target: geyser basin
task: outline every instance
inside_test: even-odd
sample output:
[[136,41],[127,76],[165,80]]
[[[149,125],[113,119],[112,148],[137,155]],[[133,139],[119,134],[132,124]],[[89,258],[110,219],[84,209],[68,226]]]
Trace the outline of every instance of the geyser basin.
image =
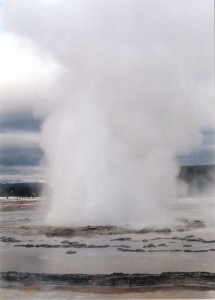
[[102,226],[72,227],[48,227],[41,224],[40,215],[37,208],[25,210],[20,208],[1,212],[1,225],[2,235],[0,239],[2,260],[1,265],[1,271],[11,271],[36,273],[40,272],[47,273],[104,274],[119,273],[140,273],[159,274],[163,272],[215,272],[215,266],[212,262],[215,254],[215,247],[214,224],[212,216],[215,203],[214,198],[194,199],[179,199],[179,204],[172,209],[178,211],[177,218],[185,217],[179,224],[170,228],[149,228],[135,229],[131,227]]
[[[179,225],[164,229],[149,228],[135,229],[131,227],[101,226],[69,227],[49,227],[42,225],[38,205],[23,209],[23,200],[21,206],[9,207],[6,200],[4,209],[0,214],[2,235],[0,237],[1,259],[1,286],[5,288],[0,291],[6,298],[19,297],[23,299],[34,297],[54,297],[58,299],[70,295],[91,299],[115,298],[130,299],[150,296],[154,298],[167,297],[177,296],[188,298],[195,298],[198,294],[202,297],[213,297],[215,269],[214,259],[215,251],[215,241],[214,224],[211,219],[215,203],[213,197],[201,199],[179,199],[173,210],[178,212],[177,217],[185,217]],[[26,294],[30,289],[31,293]]]
[[[44,176],[48,183],[47,191],[48,205],[46,222],[40,218],[45,210],[22,209],[19,203],[4,209],[1,221],[2,235],[0,239],[2,257],[1,272],[3,285],[13,287],[18,283],[25,287],[34,284],[71,284],[74,289],[74,284],[99,285],[121,285],[126,288],[152,286],[156,288],[171,283],[175,289],[180,283],[184,287],[190,284],[193,292],[198,288],[214,289],[214,221],[212,217],[215,200],[197,203],[197,199],[177,199],[177,195],[186,195],[187,186],[178,181],[179,165],[176,158],[198,151],[199,147],[206,147],[200,133],[205,129],[214,128],[214,71],[213,67],[214,51],[213,5],[211,0],[182,0],[96,0],[28,1],[20,0],[18,4],[8,0],[3,3],[4,16],[0,18],[5,23],[3,34],[10,32],[12,40],[16,39],[14,50],[20,42],[21,49],[29,48],[35,59],[32,64],[43,61],[54,74],[46,73],[47,80],[39,80],[45,68],[36,76],[31,76],[31,71],[20,83],[18,79],[0,89],[7,101],[15,95],[22,100],[10,100],[14,107],[29,106],[38,118],[43,120],[40,133],[24,135],[34,145],[39,142],[45,156],[42,163],[45,170]],[[5,138],[5,142],[14,143],[12,133],[9,139]],[[38,163],[38,157],[31,162]]]

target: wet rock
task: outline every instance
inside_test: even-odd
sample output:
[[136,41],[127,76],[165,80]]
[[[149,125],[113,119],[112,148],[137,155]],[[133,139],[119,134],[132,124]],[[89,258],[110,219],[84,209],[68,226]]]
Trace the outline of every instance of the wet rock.
[[131,250],[123,247],[117,247],[117,250],[123,252],[132,252],[135,250]]
[[146,252],[169,252],[169,250],[157,249],[159,250],[149,250]]
[[186,252],[199,253],[204,253],[208,252],[215,251],[215,249],[210,249],[196,250],[190,250],[186,249],[182,251]]
[[156,230],[153,228],[148,227],[150,228],[143,228],[138,231],[138,233],[148,233],[153,232]]
[[74,248],[87,248],[88,246],[88,245],[84,243],[74,242],[69,242],[68,246]]
[[171,233],[171,229],[169,228],[160,228],[162,229],[158,229],[157,228],[156,233]]
[[183,247],[192,247],[192,245],[183,245]]
[[13,246],[18,247],[33,248],[62,248],[62,246],[60,245],[42,244],[20,244],[19,245],[15,245]]
[[186,241],[197,242],[203,242],[205,241],[201,238],[189,238],[185,240],[188,240]]
[[215,243],[215,240],[202,240],[203,243]]
[[87,248],[107,248],[110,246],[108,245],[88,245]]
[[123,252],[145,252],[145,250],[141,249],[130,249],[119,247],[118,246],[117,250]]
[[193,220],[195,221],[191,222],[192,226],[197,227],[197,228],[200,227],[205,227],[205,223],[203,221],[199,220]]
[[133,233],[137,231],[130,229],[126,228],[122,228],[115,226],[110,226],[106,225],[108,226],[88,226],[71,228],[65,227],[60,227],[62,228],[56,227],[45,227],[41,228],[41,233],[43,233],[47,235],[45,236],[52,237],[70,237],[79,236],[88,237],[96,235],[111,235],[120,234]]
[[100,228],[100,226],[87,226],[85,227],[81,230],[86,231],[99,230]]
[[197,253],[203,253],[211,251],[209,249],[207,250],[193,250],[185,249],[184,252]]
[[215,240],[205,240],[201,238],[190,238],[186,240],[192,242],[209,243],[215,243]]
[[199,220],[190,221],[188,220],[183,220],[186,225],[186,229],[197,228],[202,228],[206,227],[205,223],[203,221]]
[[4,236],[3,235],[0,239],[1,242],[6,243],[16,243],[21,242],[21,241],[11,237]]
[[47,233],[46,234],[47,237],[52,237],[56,236],[54,237],[60,236],[58,237],[63,236],[73,236],[75,233],[75,229],[71,228],[52,228],[54,229],[49,229]]
[[121,238],[112,239],[109,241],[129,241],[132,239],[127,237],[123,237]]
[[78,248],[107,248],[111,246],[107,245],[88,245],[84,243],[74,242],[65,242],[65,240],[63,244],[61,241],[61,244],[23,244],[15,245],[15,247],[35,248]]
[[78,252],[74,251],[67,251],[66,254],[76,254]]
[[167,247],[167,245],[163,243],[162,244],[158,244],[157,246],[162,247]]
[[67,244],[71,243],[67,240],[63,240],[65,241],[62,241],[59,243],[63,244]]
[[149,250],[146,252],[183,252],[183,250],[177,249],[168,250],[164,249],[158,249],[154,250]]
[[131,247],[127,245],[117,245],[113,247],[121,248],[125,248],[129,249]]
[[73,242],[68,244],[62,244],[64,245],[60,244],[23,244],[15,245],[15,247],[19,247],[32,248],[87,248],[87,245],[85,244],[81,244],[77,242]]
[[174,240],[178,240],[183,241],[188,240],[184,237],[173,237],[170,239]]
[[145,248],[149,248],[156,247],[156,245],[152,243],[149,244],[142,247]]
[[132,288],[135,287],[142,287],[171,286],[176,287],[178,286],[198,288],[215,288],[215,273],[203,272],[167,272],[159,274],[127,274],[123,273],[101,274],[65,274],[43,273],[30,273],[12,272],[0,272],[0,278],[3,282],[7,282],[7,286],[17,286],[18,283],[27,286],[38,285],[43,284],[79,286],[122,287]]
[[141,249],[138,249],[134,250],[134,252],[145,252],[145,250]]
[[177,231],[179,232],[183,232],[187,230],[188,229],[182,228],[178,228]]

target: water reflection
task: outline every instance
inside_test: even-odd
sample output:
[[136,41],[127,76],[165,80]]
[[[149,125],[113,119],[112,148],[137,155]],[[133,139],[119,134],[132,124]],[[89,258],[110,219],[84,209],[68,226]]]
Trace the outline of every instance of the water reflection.
[[8,288],[0,289],[0,298],[6,300],[13,300],[20,299],[24,300],[47,299],[63,300],[68,299],[88,299],[86,300],[95,299],[104,300],[113,299],[111,300],[118,299],[215,299],[215,291],[184,289],[165,289],[147,290],[139,292],[128,292],[126,293],[119,289],[114,292],[114,290],[102,289],[104,290],[94,288],[94,291],[90,290],[81,291],[76,289],[60,289],[56,287],[39,287],[35,288],[30,287],[26,288]]

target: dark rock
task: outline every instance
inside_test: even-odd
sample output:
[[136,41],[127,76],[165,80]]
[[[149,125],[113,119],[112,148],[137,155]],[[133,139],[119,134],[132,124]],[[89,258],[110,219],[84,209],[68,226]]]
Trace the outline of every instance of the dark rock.
[[196,239],[192,238],[188,238],[190,239],[187,239],[187,241],[194,242],[209,243],[215,243],[215,240],[205,240],[201,238],[194,238]]
[[15,245],[15,247],[19,247],[32,248],[61,248],[61,245],[57,245],[45,244],[18,244],[20,245]]
[[140,233],[148,233],[156,231],[152,228],[144,228],[142,229],[141,229],[137,232]]
[[110,246],[108,245],[88,245],[84,243],[64,241],[60,243],[62,244],[24,244],[14,245],[17,247],[34,248],[78,248],[107,248]]
[[171,229],[169,228],[160,228],[162,229],[157,229],[156,232],[159,233],[171,233]]
[[53,285],[85,286],[120,287],[140,287],[142,288],[151,286],[152,287],[172,286],[178,287],[176,286],[186,287],[215,289],[215,273],[203,272],[168,272],[157,274],[126,274],[122,273],[102,274],[97,274],[93,275],[89,274],[65,274],[43,273],[30,273],[12,272],[8,272],[0,272],[0,278],[3,282],[7,282],[7,285],[12,287],[17,285],[18,283],[27,286],[38,285],[42,284]]
[[137,252],[145,252],[145,250],[141,249],[137,249],[133,251]]
[[56,244],[23,244],[15,245],[15,247],[19,247],[32,248],[87,248],[87,245],[85,244],[81,244],[77,242],[73,242],[75,243],[63,244],[64,245]]
[[47,231],[46,234],[48,237],[52,237],[56,236],[54,237],[60,236],[58,237],[65,236],[73,236],[75,233],[75,229],[71,228],[52,228],[54,229],[49,229],[48,233]]
[[117,248],[118,251],[127,252],[132,252],[134,251],[126,248],[118,247]]
[[74,248],[87,248],[88,247],[87,244],[83,243],[75,242],[69,242],[68,246]]
[[145,250],[141,249],[130,249],[118,247],[117,249],[118,251],[127,252],[145,252]]
[[149,250],[146,252],[169,252],[169,250],[166,250],[161,249],[157,250]]
[[87,248],[107,248],[110,246],[108,245],[88,245]]
[[130,241],[131,239],[132,238],[125,237],[121,238],[112,239],[109,241]]
[[170,239],[174,240],[178,240],[183,241],[188,240],[186,238],[182,237],[173,237]]
[[163,243],[164,244],[158,244],[157,246],[163,247],[167,247],[167,245]]
[[42,229],[43,233],[47,235],[49,237],[66,237],[83,236],[87,237],[97,235],[101,235],[106,234],[110,235],[117,234],[123,234],[127,233],[134,232],[134,230],[127,229],[114,226],[110,226],[106,225],[108,226],[88,226],[71,228],[65,227],[57,228],[59,227],[46,227]]
[[211,251],[209,249],[207,250],[190,250],[186,249],[182,251],[186,252],[199,253],[203,253]]
[[76,254],[78,252],[74,251],[67,251],[66,254]]
[[205,223],[199,220],[190,221],[188,220],[184,220],[185,223],[187,228],[204,228],[206,226]]
[[16,240],[15,238],[10,237],[2,236],[0,239],[1,242],[6,243],[15,243],[22,242],[20,240]]
[[157,246],[152,243],[149,244],[142,247],[145,248],[150,248],[155,247]]

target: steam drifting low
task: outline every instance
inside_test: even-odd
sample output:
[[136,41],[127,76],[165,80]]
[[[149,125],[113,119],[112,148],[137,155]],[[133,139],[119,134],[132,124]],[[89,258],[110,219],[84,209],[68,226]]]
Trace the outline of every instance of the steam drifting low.
[[178,174],[178,167],[175,159],[177,155],[191,151],[201,144],[200,129],[213,125],[213,26],[212,1],[190,0],[125,0],[35,1],[19,1],[16,8],[20,16],[25,14],[25,19],[18,18],[9,10],[11,1],[6,12],[10,28],[31,42],[33,46],[52,57],[58,63],[59,73],[56,84],[44,105],[48,111],[42,132],[42,146],[46,156],[46,173],[50,191],[50,210],[47,217],[47,223],[55,225],[133,224],[151,225],[172,220],[166,207],[176,200],[176,178]]

